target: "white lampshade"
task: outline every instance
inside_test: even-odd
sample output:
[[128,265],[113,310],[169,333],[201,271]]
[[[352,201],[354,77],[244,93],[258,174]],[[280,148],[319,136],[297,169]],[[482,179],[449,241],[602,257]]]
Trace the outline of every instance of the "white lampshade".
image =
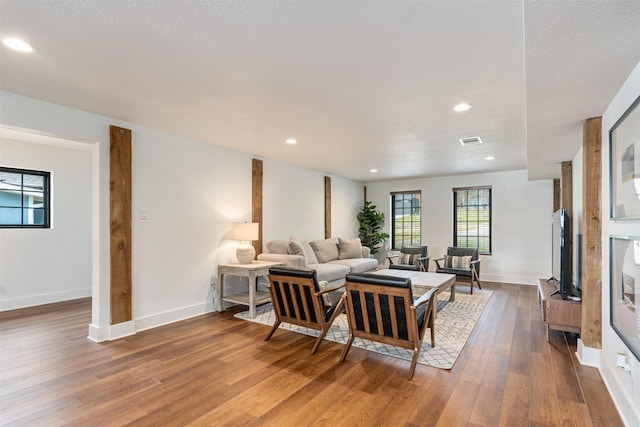
[[236,256],[240,264],[251,264],[256,254],[254,247],[247,242],[257,240],[259,236],[259,223],[234,223],[232,233],[234,239],[244,242],[236,249]]
[[234,223],[232,233],[234,239],[242,241],[253,241],[258,239],[259,235],[259,223]]

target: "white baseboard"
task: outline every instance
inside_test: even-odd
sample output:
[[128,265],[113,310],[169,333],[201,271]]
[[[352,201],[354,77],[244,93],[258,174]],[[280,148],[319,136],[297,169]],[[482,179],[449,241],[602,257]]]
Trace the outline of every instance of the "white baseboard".
[[623,376],[628,374],[618,370],[607,362],[606,358],[603,358],[598,369],[608,391],[612,399],[625,426],[640,426],[640,410],[637,403],[634,403],[632,397],[626,392],[625,387],[621,384]]
[[0,299],[0,311],[4,311],[24,308],[47,304],[82,298],[88,297],[92,296],[92,288],[83,288],[81,289],[69,290],[55,293],[35,295],[8,299]]
[[88,329],[88,339],[97,343],[107,341],[109,340],[109,327],[100,327],[94,324],[90,324]]
[[588,347],[584,345],[581,339],[577,339],[577,348],[576,355],[581,365],[593,367],[599,367],[600,361],[600,349]]
[[481,282],[485,281],[502,283],[519,284],[537,286],[538,282],[538,278],[523,276],[512,276],[494,275],[481,273],[480,278]]
[[211,303],[204,302],[198,304],[148,316],[135,319],[136,331],[141,331],[172,323],[208,313],[213,311]]
[[122,338],[136,334],[135,321],[128,321],[113,325],[110,325],[109,330],[109,340],[114,340]]

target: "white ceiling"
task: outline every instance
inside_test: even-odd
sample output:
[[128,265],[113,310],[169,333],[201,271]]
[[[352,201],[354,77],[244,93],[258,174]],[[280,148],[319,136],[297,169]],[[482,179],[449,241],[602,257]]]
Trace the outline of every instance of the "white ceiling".
[[[528,169],[530,179],[559,177],[559,162],[572,159],[582,143],[582,121],[602,113],[640,58],[640,1],[387,1],[172,1],[0,0],[0,36],[19,35],[33,44],[37,52],[26,55],[0,47],[0,89],[104,115],[250,153],[362,181],[507,170]],[[457,138],[478,135],[485,141],[483,145],[462,147]],[[453,105],[463,101],[474,105],[467,113],[453,113]],[[284,143],[287,138],[299,139],[294,147]],[[482,160],[491,154],[496,160]]]

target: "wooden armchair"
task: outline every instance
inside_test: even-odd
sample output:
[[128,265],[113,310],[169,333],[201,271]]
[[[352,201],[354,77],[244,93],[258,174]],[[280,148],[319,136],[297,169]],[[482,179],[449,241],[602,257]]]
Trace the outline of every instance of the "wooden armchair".
[[343,310],[345,301],[341,298],[334,304],[328,304],[329,298],[324,298],[330,293],[345,286],[344,284],[322,290],[321,291],[315,270],[303,270],[284,267],[274,267],[269,270],[269,290],[274,311],[276,315],[276,322],[264,341],[269,340],[282,322],[298,325],[321,331],[310,353],[315,353],[335,319]]
[[429,264],[428,246],[402,246],[399,254],[387,257],[389,261],[389,269],[396,269],[417,271],[428,272]]
[[[458,281],[470,283],[470,293],[473,294],[473,287],[475,282],[480,290],[482,289],[480,279],[479,281],[481,259],[479,259],[478,248],[448,247],[446,256],[442,258],[434,260],[436,264],[436,273],[456,274],[456,281]],[[462,257],[470,257],[470,261],[467,265]]]
[[346,276],[345,293],[343,297],[346,301],[346,311],[349,325],[350,335],[339,361],[344,361],[355,337],[414,350],[408,377],[409,381],[413,376],[427,325],[431,330],[431,346],[435,346],[434,319],[434,309],[436,289],[431,289],[414,302],[412,297],[411,279],[373,274],[351,274]]

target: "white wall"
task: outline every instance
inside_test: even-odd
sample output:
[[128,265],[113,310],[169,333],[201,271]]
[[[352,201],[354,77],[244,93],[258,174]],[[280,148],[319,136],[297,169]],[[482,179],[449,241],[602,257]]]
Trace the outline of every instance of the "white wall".
[[91,148],[78,142],[77,149],[63,148],[9,139],[0,138],[0,162],[1,166],[47,171],[51,172],[51,229],[0,229],[0,310],[7,310],[83,297],[91,296]]
[[[264,202],[263,213],[263,245],[272,240],[286,240],[292,237],[306,241],[324,239],[324,176],[331,176],[332,213],[332,237],[354,238],[358,236],[358,224],[356,216],[363,203],[363,184],[358,182],[280,162],[267,159],[263,161],[263,198]],[[262,250],[267,251],[265,246]]]
[[[367,184],[367,198],[377,205],[386,217],[385,230],[389,232],[391,223],[390,210],[390,192],[401,191],[422,190],[422,243],[428,245],[431,259],[440,258],[453,243],[453,213],[452,188],[461,187],[490,185],[492,189],[492,255],[481,256],[481,280],[537,285],[537,279],[550,276],[551,270],[551,218],[553,206],[553,185],[551,180],[528,181],[526,171],[505,172],[380,182]],[[433,260],[429,270],[433,271]],[[380,255],[384,258],[386,250]]]
[[[601,206],[602,214],[602,273],[602,318],[603,322],[602,339],[602,350],[600,355],[599,368],[607,386],[623,418],[627,425],[640,425],[640,363],[627,348],[610,325],[610,274],[609,235],[621,235],[640,236],[640,220],[622,221],[613,221],[609,219],[609,202],[610,198],[609,185],[609,145],[608,134],[610,129],[640,94],[640,62],[623,85],[602,116],[602,202]],[[631,374],[616,369],[616,357],[618,352],[623,352],[629,354],[631,363]]]
[[[1,124],[91,143],[92,275],[92,322],[89,328],[90,337],[98,341],[115,338],[144,329],[208,312],[212,309],[211,281],[217,276],[217,264],[235,261],[236,242],[229,239],[233,221],[251,221],[251,155],[169,134],[134,124],[8,93],[2,92],[0,98]],[[133,322],[111,326],[109,318],[109,124],[132,129],[133,209]],[[264,164],[264,240],[286,238],[292,234],[315,239],[324,237],[324,174],[267,160]],[[332,177],[332,217],[334,233],[357,235],[356,206],[361,200],[362,184],[338,177]],[[149,219],[141,220],[140,209],[147,209]]]

